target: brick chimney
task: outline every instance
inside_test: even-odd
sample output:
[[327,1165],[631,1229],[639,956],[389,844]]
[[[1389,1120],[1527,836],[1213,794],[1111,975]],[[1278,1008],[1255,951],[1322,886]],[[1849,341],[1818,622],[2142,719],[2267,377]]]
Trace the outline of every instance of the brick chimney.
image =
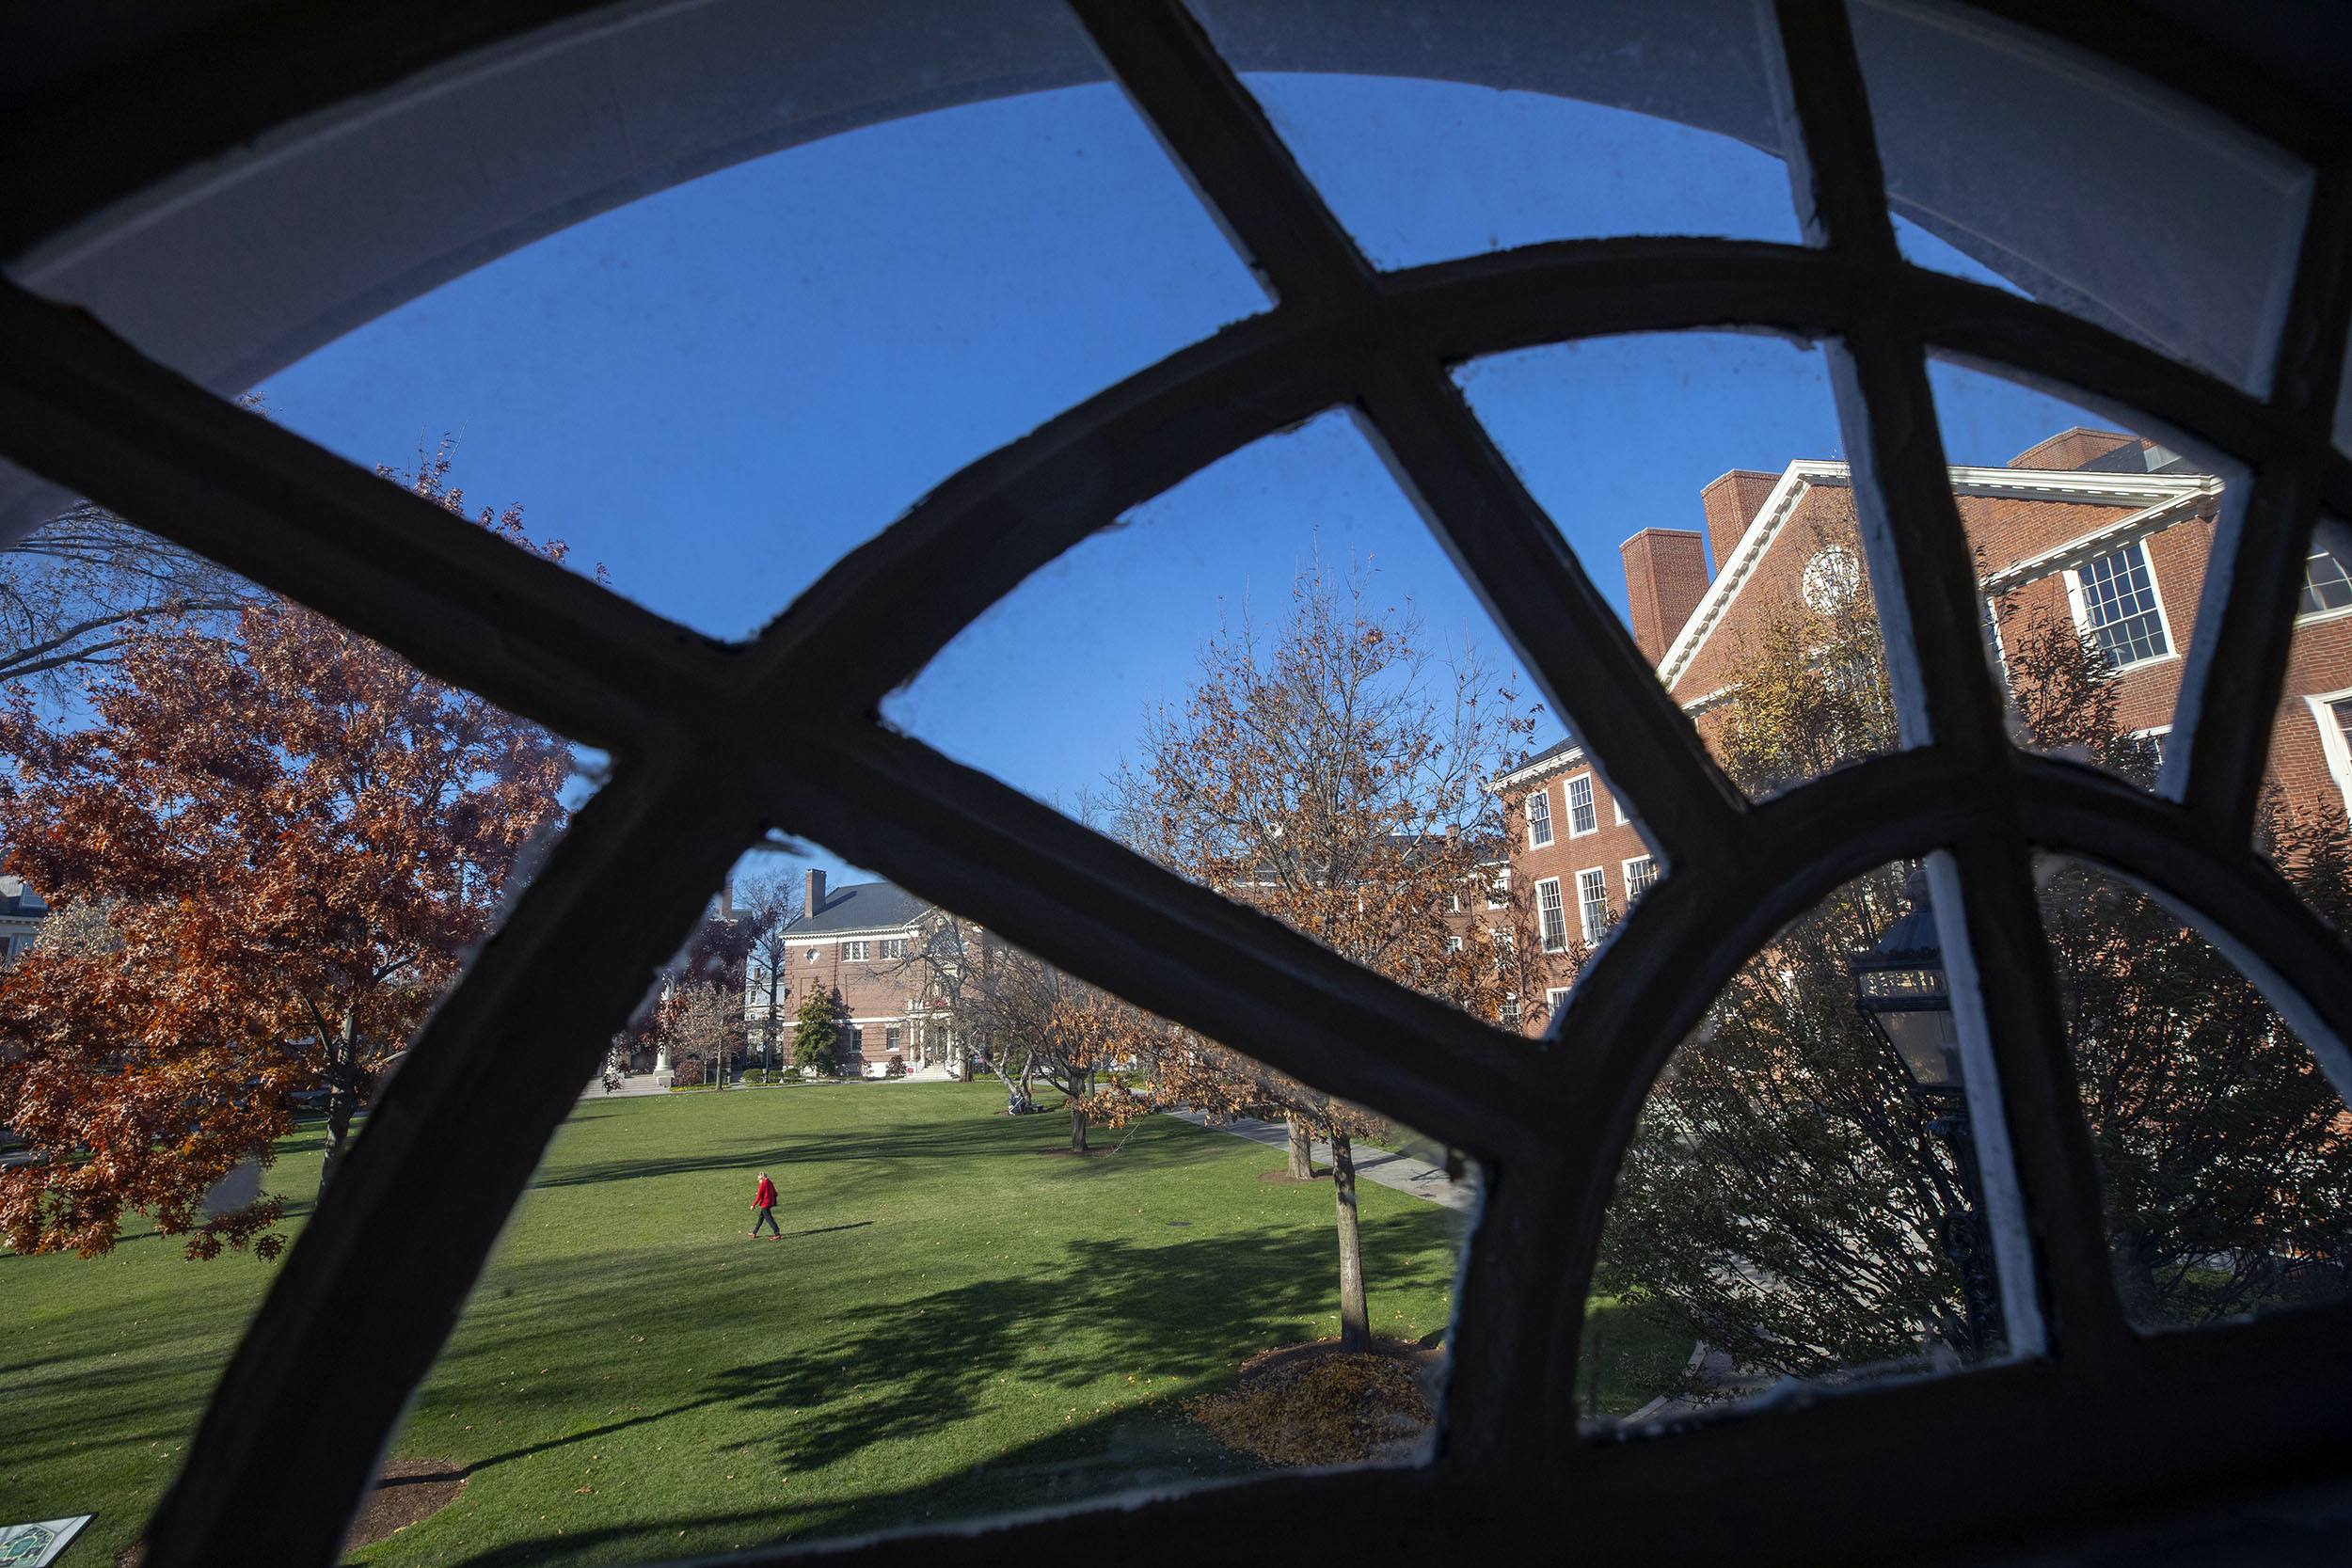
[[2137,448],[2142,444],[2139,437],[2122,433],[2074,427],[2047,438],[2011,458],[2006,466],[2015,469],[2078,470],[2127,445]]
[[1756,517],[1780,475],[1750,470],[1730,470],[1702,488],[1701,497],[1708,535],[1712,547],[1715,572],[1725,570],[1732,553]]
[[1632,628],[1636,644],[1653,664],[1658,662],[1698,604],[1708,584],[1703,536],[1694,531],[1646,529],[1626,541],[1621,549],[1626,574]]
[[814,916],[822,911],[826,895],[826,875],[822,870],[811,868],[805,871],[804,915]]

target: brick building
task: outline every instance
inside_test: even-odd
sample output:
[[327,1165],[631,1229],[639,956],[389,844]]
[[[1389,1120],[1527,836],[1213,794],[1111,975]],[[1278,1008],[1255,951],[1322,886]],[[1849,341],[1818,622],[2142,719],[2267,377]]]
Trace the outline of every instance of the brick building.
[[[2065,618],[2098,644],[2118,674],[2119,719],[2126,730],[2160,739],[2169,731],[2223,486],[2166,449],[2123,434],[2074,428],[2046,439],[2001,467],[1950,469],[1961,515],[1983,573],[1988,641],[1999,656],[1998,600],[2016,627],[2042,614]],[[1705,531],[1646,529],[1622,546],[1633,636],[1668,689],[1698,720],[1734,686],[1746,637],[1780,607],[1850,592],[1866,580],[1844,463],[1799,460],[1777,474],[1735,469],[1701,490]],[[1508,874],[1534,890],[1538,932],[1549,953],[1594,942],[1658,874],[1638,831],[1572,736],[1495,782],[1520,807]],[[2352,586],[2340,529],[2328,531],[2310,559],[2287,678],[2272,734],[2271,772],[2292,805],[2352,803]],[[1549,1010],[1528,1009],[1528,1027],[1538,1027]]]
[[[844,1070],[870,1078],[931,1069],[961,1077],[965,1056],[949,1021],[950,1010],[939,993],[940,970],[925,955],[944,936],[977,946],[989,939],[967,923],[954,922],[936,906],[887,881],[855,883],[829,889],[825,872],[807,871],[804,912],[784,927],[785,983],[794,1008],[813,990],[838,993],[848,1011],[841,1050]],[[768,976],[755,960],[747,978],[747,1014],[764,1016]]]
[[0,965],[13,960],[35,945],[49,910],[41,895],[15,876],[0,877]]

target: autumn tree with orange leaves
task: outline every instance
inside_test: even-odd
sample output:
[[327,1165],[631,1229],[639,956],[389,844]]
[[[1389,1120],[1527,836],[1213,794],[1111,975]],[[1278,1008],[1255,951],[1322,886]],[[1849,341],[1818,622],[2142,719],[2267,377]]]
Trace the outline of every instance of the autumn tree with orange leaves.
[[[1333,571],[1316,562],[1295,579],[1287,616],[1269,637],[1248,623],[1224,627],[1202,647],[1199,678],[1183,707],[1162,706],[1146,716],[1141,757],[1112,779],[1117,831],[1133,847],[1191,879],[1265,911],[1358,964],[1499,1025],[1516,1025],[1519,998],[1540,992],[1538,947],[1517,889],[1489,895],[1507,844],[1510,806],[1487,784],[1521,759],[1534,723],[1510,684],[1470,649],[1440,658],[1413,609],[1378,607],[1365,567]],[[1376,1117],[1223,1046],[1131,1013],[1126,1049],[1150,1054],[1152,1092],[1161,1102],[1194,1105],[1216,1118],[1269,1112],[1291,1120],[1295,1146],[1319,1136],[1331,1148],[1341,1269],[1343,1347],[1369,1345],[1368,1311],[1357,1223],[1353,1139],[1379,1135],[1386,1125]]]
[[[262,595],[241,610],[226,636],[138,631],[87,687],[88,723],[46,720],[21,689],[0,703],[0,746],[13,775],[0,786],[0,832],[8,863],[62,912],[101,911],[113,940],[40,944],[0,978],[0,1117],[44,1160],[0,1173],[0,1231],[19,1254],[72,1248],[87,1258],[111,1249],[130,1210],[150,1214],[196,1259],[248,1243],[264,1258],[279,1251],[280,1200],[266,1196],[221,1213],[205,1197],[240,1165],[269,1164],[274,1141],[293,1131],[295,1092],[327,1091],[326,1182],[348,1147],[352,1117],[487,930],[502,891],[533,845],[560,827],[570,753],[564,742],[295,604]],[[412,481],[415,490],[462,515],[462,495],[446,487],[446,449]],[[478,520],[526,546],[515,511]]]

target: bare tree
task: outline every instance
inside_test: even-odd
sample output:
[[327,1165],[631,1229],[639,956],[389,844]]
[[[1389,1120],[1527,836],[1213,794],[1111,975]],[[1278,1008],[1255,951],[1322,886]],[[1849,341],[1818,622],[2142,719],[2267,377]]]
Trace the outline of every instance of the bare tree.
[[225,628],[233,613],[263,597],[258,589],[202,557],[151,534],[102,507],[84,501],[14,543],[0,546],[0,682],[37,681],[52,698],[65,696],[71,678],[90,668],[116,664],[137,635],[175,623],[193,626],[215,620]]
[[[1200,676],[1182,708],[1162,705],[1146,715],[1142,759],[1110,779],[1117,831],[1130,845],[1191,879],[1267,911],[1351,960],[1498,1024],[1515,1023],[1537,953],[1519,889],[1493,886],[1511,827],[1511,804],[1487,786],[1520,759],[1534,722],[1510,684],[1469,648],[1442,659],[1411,608],[1378,608],[1363,567],[1334,573],[1316,562],[1295,579],[1288,616],[1269,639],[1248,622],[1224,627],[1202,647]],[[1353,1351],[1370,1342],[1360,1250],[1357,1238],[1352,1139],[1380,1132],[1380,1120],[1212,1042],[1175,1033],[1161,1039],[1153,1076],[1160,1098],[1219,1116],[1272,1110],[1292,1121],[1295,1169],[1304,1142],[1319,1134],[1332,1147],[1342,1281],[1342,1343]]]
[[775,1066],[794,1025],[788,961],[790,943],[785,928],[803,912],[802,884],[787,869],[757,873],[739,881],[736,891],[736,913],[747,938],[744,1016],[749,1044],[759,1052],[765,1066]]

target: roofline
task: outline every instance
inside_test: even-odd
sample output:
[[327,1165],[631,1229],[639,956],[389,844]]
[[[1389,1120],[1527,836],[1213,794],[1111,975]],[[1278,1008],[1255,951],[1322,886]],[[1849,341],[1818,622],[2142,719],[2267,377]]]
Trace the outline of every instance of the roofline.
[[1577,744],[1565,751],[1539,758],[1494,777],[1486,785],[1489,792],[1524,783],[1530,783],[1555,772],[1588,764],[1589,759],[1581,744]]
[[[2153,474],[1952,466],[1947,470],[1955,494],[2090,504],[2135,504],[2135,513],[1988,577],[1985,588],[1996,592],[2064,565],[2066,557],[2092,542],[2152,526],[2221,493],[2224,482],[2210,474]],[[1816,484],[1851,485],[1850,464],[1825,460],[1800,460],[1791,462],[1658,664],[1659,678],[1671,693],[1794,512],[1797,502]]]

